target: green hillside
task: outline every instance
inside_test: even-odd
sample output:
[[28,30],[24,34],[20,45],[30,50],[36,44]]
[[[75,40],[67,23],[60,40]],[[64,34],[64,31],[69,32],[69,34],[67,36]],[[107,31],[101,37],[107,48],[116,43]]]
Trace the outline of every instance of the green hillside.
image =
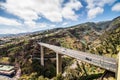
[[[89,52],[94,54],[103,55],[116,58],[117,54],[120,50],[120,17],[118,17],[110,21],[98,22],[99,23],[89,22],[73,26],[66,28],[62,28],[47,30],[43,32],[38,32],[30,34],[20,37],[4,38],[6,39],[2,40],[1,38],[0,43],[1,43],[0,48],[0,63],[10,64],[14,64],[15,65],[16,63],[20,64],[20,68],[22,69],[22,75],[20,80],[24,80],[22,79],[29,80],[47,80],[51,79],[56,80],[92,80],[99,79],[100,77],[104,72],[104,70],[95,66],[82,62],[81,62],[69,57],[63,57],[63,66],[62,64],[63,69],[63,73],[56,76],[56,64],[54,59],[49,59],[45,61],[45,67],[41,66],[40,64],[40,60],[32,59],[30,56],[40,57],[40,47],[37,43],[37,42],[41,42],[48,43],[54,45],[60,46],[71,49],[78,50],[86,52]],[[55,56],[55,53],[52,51],[45,48],[45,56]],[[75,68],[71,68],[71,66],[74,64],[76,66]],[[107,77],[110,78],[114,80],[114,77],[112,76]],[[64,73],[65,75],[65,76],[63,75]]]

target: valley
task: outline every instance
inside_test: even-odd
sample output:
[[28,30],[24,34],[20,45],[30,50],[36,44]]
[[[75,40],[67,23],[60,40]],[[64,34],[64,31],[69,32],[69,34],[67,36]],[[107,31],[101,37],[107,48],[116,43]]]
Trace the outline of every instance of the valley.
[[[21,35],[23,36],[17,36],[1,37],[0,40],[0,63],[5,64],[12,64],[14,65],[19,64],[21,69],[21,75],[20,80],[30,80],[28,79],[35,80],[83,80],[93,80],[100,79],[103,74],[104,74],[105,70],[87,63],[79,61],[73,58],[67,56],[63,56],[63,63],[62,67],[63,69],[63,73],[56,75],[56,60],[49,57],[53,56],[54,57],[56,56],[55,52],[46,48],[45,49],[45,57],[49,58],[45,61],[46,68],[40,65],[40,60],[38,59],[32,59],[31,55],[34,57],[40,58],[40,47],[37,43],[37,42],[41,42],[50,44],[70,49],[75,50],[77,50],[94,54],[107,56],[108,57],[117,58],[117,55],[120,50],[120,17],[118,17],[110,21],[98,22],[97,23],[91,22],[84,23],[69,27],[65,28],[57,28],[44,31],[38,31],[33,33],[27,34],[28,33]],[[114,80],[115,80],[115,74],[111,74],[113,75],[109,75],[105,76],[105,79]]]

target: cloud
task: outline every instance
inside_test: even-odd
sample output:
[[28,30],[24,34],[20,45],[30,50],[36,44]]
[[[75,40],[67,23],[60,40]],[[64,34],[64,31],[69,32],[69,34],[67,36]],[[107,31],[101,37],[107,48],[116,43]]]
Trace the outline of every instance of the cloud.
[[[13,33],[18,33],[22,30],[28,32],[29,30],[29,32],[38,30],[55,28],[57,24],[62,23],[63,23],[64,20],[77,20],[79,16],[78,15],[77,13],[76,15],[76,11],[80,10],[82,6],[81,2],[79,1],[81,0],[68,0],[67,2],[64,0],[6,0],[6,2],[0,2],[0,8],[6,12],[13,15],[17,16],[22,23],[21,24],[18,20],[14,19],[12,19],[8,18],[10,19],[4,18],[6,19],[0,19],[0,25],[3,24],[8,26],[6,27],[10,27],[7,25],[17,26],[18,26],[18,25],[22,27],[22,29],[21,30],[13,29],[12,28]],[[42,21],[42,19],[43,19],[47,20],[46,19],[50,21],[50,23],[39,22]],[[4,29],[0,29],[1,32],[3,30],[3,32],[7,33],[8,29]]]
[[95,8],[93,8],[88,11],[88,18],[90,19],[95,18],[98,14],[102,14],[104,10],[102,9],[104,8],[97,7]]
[[79,10],[82,6],[82,4],[77,0],[70,0],[70,2],[65,4],[64,6],[65,6],[62,11],[62,13],[63,17],[67,19],[76,20],[78,17],[75,13],[74,9],[75,10]]
[[31,20],[26,20],[28,21],[24,21],[24,25],[31,27],[33,27],[33,29],[36,25],[36,22],[35,22]]
[[112,7],[112,11],[115,11],[120,12],[120,2],[118,3],[117,3]]
[[[30,32],[42,30],[54,28],[57,26],[51,23],[46,23],[42,22],[44,23],[35,23],[37,24],[33,27],[34,26],[30,27],[27,27],[27,30]],[[25,24],[24,26],[26,26]]]
[[103,13],[104,9],[103,9],[106,4],[110,5],[114,3],[116,0],[85,0],[87,3],[88,4],[86,8],[88,9],[88,11],[87,15],[89,19],[95,18],[96,16]]
[[0,24],[4,25],[13,26],[21,26],[22,24],[16,20],[14,19],[10,19],[3,17],[0,16]]
[[17,29],[11,28],[13,29],[0,29],[0,34],[10,34],[23,33],[27,31],[23,30]]
[[5,25],[2,26],[2,28],[0,28],[0,34],[15,34],[20,33],[31,32],[43,30],[55,28],[57,26],[53,24],[41,23],[35,23],[37,24],[33,27],[29,27],[25,25],[22,25],[22,27],[15,27],[11,26],[9,27]]
[[69,23],[65,22],[61,24],[64,26],[68,24]]
[[62,22],[64,17],[65,20],[66,19],[72,20],[76,20],[78,17],[76,13],[74,12],[78,10],[82,7],[82,6],[81,2],[78,0],[71,0],[63,5],[63,0],[14,0],[16,1],[12,0],[7,0],[6,3],[1,3],[2,9],[4,9],[8,12],[19,17],[20,18],[24,20],[25,24],[32,25],[34,25],[35,21],[33,20],[39,20],[37,19],[45,18],[52,22]]
[[37,24],[37,28],[40,27],[38,28],[43,28],[48,27],[48,24],[50,27],[50,24],[44,23],[39,23]]

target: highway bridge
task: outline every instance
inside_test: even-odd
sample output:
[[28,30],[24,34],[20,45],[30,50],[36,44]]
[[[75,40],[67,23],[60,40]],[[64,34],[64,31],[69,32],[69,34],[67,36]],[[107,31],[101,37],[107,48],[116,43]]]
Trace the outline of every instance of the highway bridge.
[[[79,60],[82,61],[86,62],[90,64],[93,64],[94,65],[102,68],[109,71],[114,72],[117,74],[118,71],[119,73],[118,68],[118,60],[116,59],[103,56],[98,55],[85,52],[78,51],[65,48],[52,45],[44,43],[39,42],[38,44],[41,46],[41,65],[45,66],[44,65],[44,49],[43,51],[44,47],[45,47],[50,49],[54,51],[55,53],[56,51],[56,60],[57,74],[61,72],[62,70],[62,66],[61,68],[62,64],[62,57],[60,56],[65,55],[66,55]],[[119,75],[120,77],[120,74],[116,75],[118,76]],[[120,79],[118,79],[116,80],[120,80]]]

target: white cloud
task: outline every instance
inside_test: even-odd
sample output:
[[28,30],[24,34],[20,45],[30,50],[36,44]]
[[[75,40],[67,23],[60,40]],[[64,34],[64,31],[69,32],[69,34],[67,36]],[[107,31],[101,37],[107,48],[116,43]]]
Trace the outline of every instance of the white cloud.
[[72,9],[66,7],[64,8],[63,9],[62,13],[64,17],[64,18],[74,20],[76,20],[78,16],[74,14],[76,13],[73,11],[72,10]]
[[78,17],[75,12],[75,10],[79,10],[82,6],[79,0],[71,0],[65,4],[64,5],[63,7],[63,0],[7,0],[6,3],[1,3],[3,9],[4,9],[8,12],[15,15],[24,20],[25,24],[31,25],[35,25],[35,21],[33,20],[37,20],[41,18],[42,17],[47,19],[51,21],[52,22],[62,22],[64,17],[64,19],[76,20]]
[[39,23],[37,24],[37,28],[40,27],[38,28],[43,28],[48,27],[49,24],[43,23]]
[[0,16],[0,24],[4,25],[13,26],[21,26],[22,24],[18,22],[18,21],[14,19],[10,19],[3,17]]
[[120,2],[118,3],[117,3],[112,7],[112,11],[115,11],[120,12]]
[[70,0],[70,2],[65,4],[64,6],[65,6],[62,11],[62,13],[63,17],[67,19],[76,20],[78,17],[75,13],[74,9],[75,10],[79,10],[82,6],[82,4],[77,0]]
[[[69,0],[68,2],[64,3],[63,4],[64,0],[6,0],[5,4],[4,2],[3,4],[1,1],[0,6],[1,4],[0,8],[11,14],[16,16],[23,20],[23,24],[22,24],[15,19],[0,18],[0,25],[3,24],[9,26],[7,25],[18,26],[18,25],[23,27],[21,28],[23,29],[17,30],[18,29],[13,29],[10,31],[7,29],[0,29],[1,32],[6,33],[18,33],[23,31],[24,32],[39,30],[45,29],[52,28],[56,27],[56,25],[51,23],[44,23],[36,22],[36,20],[45,18],[50,21],[53,22],[60,22],[60,23],[64,20],[62,19],[73,20],[77,20],[78,16],[75,12],[75,11],[79,10],[82,6],[81,2],[78,0]],[[66,24],[65,22],[64,25]]]
[[33,29],[36,25],[37,24],[33,21],[27,20],[29,21],[24,21],[24,25],[31,27],[33,27]]
[[116,0],[84,0],[86,1],[88,5],[87,6],[88,11],[87,15],[89,19],[95,18],[96,16],[103,13],[104,9],[103,8],[106,4],[110,5],[114,3]]
[[57,26],[53,24],[43,23],[45,22],[41,23],[35,23],[37,24],[33,27],[27,27],[29,32],[37,31],[41,30],[50,29],[55,27]]
[[[32,32],[42,30],[55,28],[57,26],[53,24],[42,23],[38,23],[33,27],[29,27],[25,25],[22,25],[22,27],[14,27],[10,26],[12,27],[4,26],[3,25],[4,28],[0,28],[0,34],[15,34],[19,33]],[[7,28],[5,28],[5,27],[6,27]]]
[[68,24],[69,23],[65,22],[62,24],[64,26]]
[[56,27],[56,25],[52,24],[53,25],[49,25],[52,27]]
[[89,19],[95,18],[98,14],[102,14],[104,10],[102,9],[104,8],[97,7],[95,8],[93,8],[88,11],[89,16],[88,14]]
[[116,0],[85,0],[87,3],[88,4],[87,7],[89,9],[96,7],[104,7],[105,3],[106,4],[110,5],[114,3]]
[[13,34],[26,32],[28,31],[17,29],[11,28],[13,29],[0,29],[0,34]]

